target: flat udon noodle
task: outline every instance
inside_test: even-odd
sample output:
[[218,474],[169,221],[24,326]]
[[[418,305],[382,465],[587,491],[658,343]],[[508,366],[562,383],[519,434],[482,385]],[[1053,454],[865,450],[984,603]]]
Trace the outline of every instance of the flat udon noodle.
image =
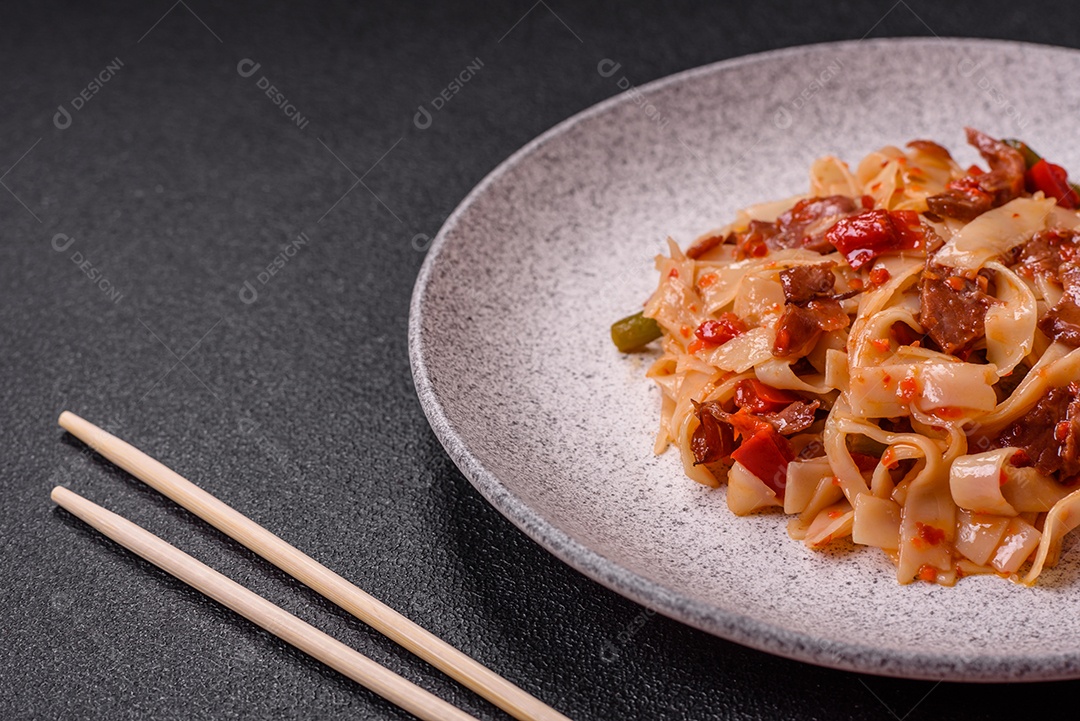
[[1011,460],[1017,449],[1009,447],[979,453],[960,456],[953,464],[950,470],[950,491],[954,501],[959,507],[973,512],[1003,516],[1016,516],[1019,512],[1004,498],[1002,478],[1006,476],[1003,466]]
[[862,194],[871,196],[877,206],[895,210],[895,198],[898,188],[902,188],[901,168],[899,159],[907,157],[895,147],[886,147],[865,157],[857,169],[857,176],[862,186]]
[[1033,280],[1033,284],[1038,292],[1039,297],[1045,302],[1046,306],[1051,307],[1057,304],[1060,300],[1064,293],[1063,288],[1059,286],[1048,276],[1041,274],[1037,274]]
[[[951,461],[966,450],[966,438],[956,424],[948,424],[949,438],[947,449],[941,458],[926,458],[927,466],[910,484],[903,506],[897,579],[905,582],[918,576],[923,568],[928,566],[934,569],[937,581],[948,584],[955,580],[955,568],[952,562],[952,544],[955,538],[956,518],[956,506],[951,496],[948,481],[948,468]],[[921,530],[928,527],[943,530],[945,543],[919,542],[915,539],[924,539]]]
[[[879,462],[873,471],[870,489],[874,496],[882,498],[890,498],[896,489],[902,485],[906,486],[905,481],[909,481],[914,478],[921,469],[921,466],[915,466],[903,477],[899,483],[894,483],[888,465]],[[890,446],[893,462],[908,460],[919,460],[924,458],[922,449],[899,442]]]
[[1036,299],[1027,284],[1014,272],[999,262],[990,260],[985,267],[995,272],[995,297],[998,301],[987,310],[985,324],[987,360],[996,366],[998,375],[1003,377],[1011,373],[1016,366],[1030,354],[1033,348],[1038,316]]
[[853,503],[857,495],[871,491],[851,456],[846,443],[847,437],[853,435],[863,435],[898,451],[895,456],[896,460],[923,458],[931,465],[945,454],[946,449],[939,440],[916,433],[894,433],[883,430],[876,425],[853,415],[845,399],[841,396],[834,406],[826,423],[824,435],[824,444],[834,472],[846,497]]
[[857,198],[862,194],[862,186],[851,172],[846,163],[833,156],[826,156],[815,161],[811,166],[810,173],[811,195],[818,197],[826,197],[834,195],[840,195]]
[[1048,513],[1044,522],[1042,534],[1035,558],[1027,574],[1023,577],[1022,582],[1029,586],[1033,584],[1043,570],[1044,565],[1049,565],[1050,559],[1055,559],[1060,552],[1062,538],[1069,532],[1080,525],[1080,489],[1073,492],[1057,503]]
[[994,410],[978,419],[978,427],[972,430],[973,439],[983,443],[991,442],[1004,428],[1028,412],[1049,389],[1066,385],[1080,376],[1080,349],[1071,349],[1062,343],[1053,343],[1047,349],[1008,398],[1004,399]]
[[791,367],[791,361],[771,357],[767,360],[755,365],[754,369],[758,380],[771,387],[797,391],[819,395],[824,395],[835,389],[826,382],[824,375],[810,376],[803,378],[795,374]]
[[[955,579],[955,570],[951,563],[951,542],[955,533],[956,509],[949,491],[948,464],[966,450],[966,438],[957,424],[949,424],[946,439],[937,439],[917,433],[888,433],[875,425],[852,415],[845,399],[841,398],[836,404],[826,423],[824,438],[827,456],[844,494],[855,510],[854,523],[858,523],[860,511],[858,496],[869,493],[879,497],[894,496],[896,491],[903,490],[899,546],[900,550],[897,571],[898,580],[909,583],[925,565],[933,568],[939,581],[947,584]],[[921,462],[894,488],[883,462],[875,469],[872,477],[873,489],[869,487],[848,451],[847,440],[848,435],[863,435],[890,447],[894,461],[913,459]],[[923,526],[932,526],[944,531],[949,544],[911,542],[919,537]]]
[[1013,248],[1032,236],[1036,232],[1045,228],[1048,216],[1055,205],[1056,198],[1017,198],[999,207],[983,213],[962,228],[937,253],[934,259],[938,264],[961,269],[978,270],[991,261],[1006,254]]
[[773,358],[772,351],[776,333],[774,323],[769,324],[750,329],[727,342],[712,349],[706,357],[708,363],[725,371],[741,373]]
[[661,415],[659,429],[654,444],[654,453],[659,454],[665,451],[674,437],[670,428],[676,404],[676,398],[680,378],[676,373],[678,362],[677,358],[671,353],[666,353],[649,368],[646,375],[656,383],[661,392]]
[[876,352],[871,345],[871,340],[889,336],[872,334],[875,316],[888,308],[889,304],[897,294],[902,293],[909,287],[918,281],[918,277],[925,265],[922,258],[900,258],[896,263],[896,267],[890,271],[890,279],[879,287],[864,294],[860,300],[857,315],[852,327],[849,348],[851,367],[866,366],[868,355]]
[[919,147],[909,147],[907,152],[892,146],[887,146],[863,158],[859,165],[856,179],[859,193],[871,195],[879,206],[892,210],[910,209],[922,212],[926,207],[926,198],[942,191],[950,180],[964,175],[964,171],[948,156],[924,151]]
[[662,292],[655,293],[648,301],[643,310],[644,315],[655,319],[669,336],[677,336],[683,327],[693,323],[699,314],[690,309],[700,307],[701,300],[692,286],[696,261],[685,256],[674,241],[669,238],[668,243],[670,257],[656,256],[656,266],[662,277],[678,279],[679,282],[667,282],[662,285]]

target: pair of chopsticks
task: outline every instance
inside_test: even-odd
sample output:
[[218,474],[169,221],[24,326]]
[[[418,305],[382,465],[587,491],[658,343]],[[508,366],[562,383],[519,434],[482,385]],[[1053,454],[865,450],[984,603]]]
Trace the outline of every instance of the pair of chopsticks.
[[[525,721],[570,721],[566,717],[418,625],[143,452],[67,410],[60,415],[59,425],[104,457],[316,591],[345,610],[518,719]],[[59,505],[116,542],[270,632],[421,719],[436,721],[444,719],[465,720],[475,718],[401,677],[209,567],[141,527],[58,485],[50,496]]]

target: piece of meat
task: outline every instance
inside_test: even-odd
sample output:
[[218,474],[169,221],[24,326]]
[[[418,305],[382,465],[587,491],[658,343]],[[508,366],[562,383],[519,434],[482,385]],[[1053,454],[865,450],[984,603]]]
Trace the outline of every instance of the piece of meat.
[[779,248],[803,247],[821,253],[831,252],[833,246],[825,240],[825,233],[837,221],[861,210],[861,206],[852,198],[840,195],[810,198],[798,201],[792,208],[780,215],[777,221],[779,232],[772,240],[774,247]]
[[977,275],[972,278],[959,273],[956,269],[933,263],[929,261],[922,277],[920,305],[920,323],[926,333],[946,354],[965,354],[985,335],[985,315],[993,300],[986,292],[986,275]]
[[1026,270],[1033,276],[1037,274],[1057,278],[1060,261],[1058,247],[1047,231],[1039,231],[1023,244],[1017,246],[1012,249],[1012,265],[1019,266],[1018,270]]
[[736,235],[735,242],[738,248],[738,258],[761,257],[771,250],[795,248],[804,248],[824,254],[832,251],[832,245],[825,238],[825,233],[839,220],[859,211],[861,207],[859,201],[845,196],[834,196],[806,198],[799,201],[773,223],[757,220],[751,221],[746,230]]
[[1002,431],[997,440],[998,447],[1016,447],[1022,450],[1033,466],[1044,475],[1059,473],[1059,480],[1066,481],[1080,474],[1080,385],[1074,382],[1068,386],[1049,389],[1029,412]]
[[779,276],[787,302],[802,305],[818,297],[831,294],[834,288],[836,277],[833,269],[836,264],[830,261],[821,264],[796,266],[780,271]]
[[974,178],[964,178],[957,181],[950,182],[945,192],[927,198],[927,205],[931,213],[943,218],[953,218],[965,222],[969,222],[975,218],[993,208],[991,196],[983,192]]
[[695,458],[695,465],[720,461],[727,459],[735,447],[731,424],[726,422],[727,414],[717,402],[698,403],[694,402],[695,412],[700,424],[691,437],[691,449]]
[[737,234],[735,241],[737,248],[737,259],[749,257],[762,257],[769,252],[770,247],[775,247],[771,239],[780,232],[777,224],[758,220],[752,220],[745,231]]
[[697,240],[686,252],[687,257],[695,260],[724,243],[734,241],[734,235],[729,233],[728,237],[718,233],[713,233]]
[[1061,266],[1060,271],[1061,281],[1064,287],[1064,293],[1058,303],[1046,312],[1038,321],[1038,326],[1041,331],[1054,340],[1075,347],[1080,346],[1080,263],[1068,262]]
[[973,128],[965,128],[968,142],[976,148],[989,165],[990,171],[978,176],[980,188],[992,197],[994,207],[998,207],[1022,195],[1025,189],[1024,178],[1026,163],[1018,150]]
[[799,432],[811,426],[816,420],[816,411],[821,405],[820,401],[816,400],[811,402],[797,401],[790,404],[781,411],[765,414],[759,416],[770,423],[780,435],[791,435]]
[[796,358],[804,356],[811,351],[823,332],[845,328],[851,321],[837,299],[829,298],[809,301],[805,306],[792,303],[786,304],[784,312],[778,322],[773,350],[773,356],[780,358]]
[[1060,274],[1061,266],[1075,257],[1080,246],[1080,233],[1067,229],[1048,229],[1037,232],[1028,240],[1012,249],[1012,258],[1010,264],[1029,278],[1039,275],[1046,276],[1060,282]]
[[966,128],[967,142],[977,148],[990,167],[990,172],[969,175],[948,184],[945,192],[926,199],[930,211],[939,216],[955,218],[967,222],[993,208],[998,207],[1023,194],[1026,165],[1022,155],[1018,151],[1002,142],[972,128]]
[[811,351],[820,337],[822,331],[817,321],[817,316],[807,307],[792,304],[788,304],[778,323],[773,350],[773,355],[780,358],[795,357],[802,357]]

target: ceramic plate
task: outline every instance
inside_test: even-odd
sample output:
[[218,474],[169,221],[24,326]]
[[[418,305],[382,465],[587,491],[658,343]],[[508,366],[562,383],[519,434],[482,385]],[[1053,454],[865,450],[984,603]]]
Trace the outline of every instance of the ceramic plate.
[[540,544],[585,575],[653,609],[732,641],[802,661],[874,674],[969,681],[1034,680],[1080,677],[1080,547],[1028,589],[996,577],[968,577],[951,589],[922,583],[898,586],[892,564],[877,550],[850,546],[816,553],[787,537],[784,517],[773,513],[737,519],[727,509],[723,489],[709,490],[685,478],[674,452],[651,454],[660,397],[644,373],[653,356],[619,354],[608,339],[609,323],[638,309],[656,283],[652,262],[669,234],[684,245],[705,230],[727,223],[739,207],[806,191],[809,164],[820,155],[835,154],[853,163],[882,145],[929,137],[947,146],[964,166],[979,157],[963,143],[966,124],[1000,137],[1022,137],[1054,160],[1080,174],[1080,94],[1073,91],[1080,72],[1080,51],[995,41],[911,39],[863,41],[796,48],[723,62],[633,88],[634,70],[607,59],[598,64],[598,77],[625,92],[564,122],[523,148],[493,171],[452,214],[433,243],[416,284],[410,319],[410,352],[418,395],[435,432],[461,470],[494,506]]

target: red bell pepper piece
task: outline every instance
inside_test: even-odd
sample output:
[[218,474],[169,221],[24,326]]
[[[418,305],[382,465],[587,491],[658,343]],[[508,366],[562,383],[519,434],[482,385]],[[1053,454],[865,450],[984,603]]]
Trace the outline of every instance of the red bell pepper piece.
[[695,331],[696,336],[705,346],[717,346],[722,345],[733,338],[747,331],[747,326],[735,313],[726,312],[721,314],[718,320],[705,320]]
[[878,209],[840,220],[826,232],[825,238],[837,248],[853,269],[857,270],[881,255],[892,252],[922,248],[925,242],[925,233],[921,225],[918,213],[906,210],[892,211]]
[[740,445],[731,455],[732,460],[737,461],[775,492],[778,498],[783,499],[786,483],[786,474],[788,465],[795,457],[792,448],[785,438],[770,427],[758,431],[754,435],[744,439]]
[[760,432],[764,430],[772,430],[773,426],[767,421],[746,411],[745,409],[740,409],[736,413],[727,415],[727,421],[732,427],[737,438],[748,439]]
[[1041,159],[1026,171],[1025,178],[1032,191],[1040,190],[1048,197],[1057,198],[1057,204],[1068,209],[1075,209],[1080,207],[1080,197],[1068,181],[1067,172],[1060,166],[1048,162],[1044,159]]

